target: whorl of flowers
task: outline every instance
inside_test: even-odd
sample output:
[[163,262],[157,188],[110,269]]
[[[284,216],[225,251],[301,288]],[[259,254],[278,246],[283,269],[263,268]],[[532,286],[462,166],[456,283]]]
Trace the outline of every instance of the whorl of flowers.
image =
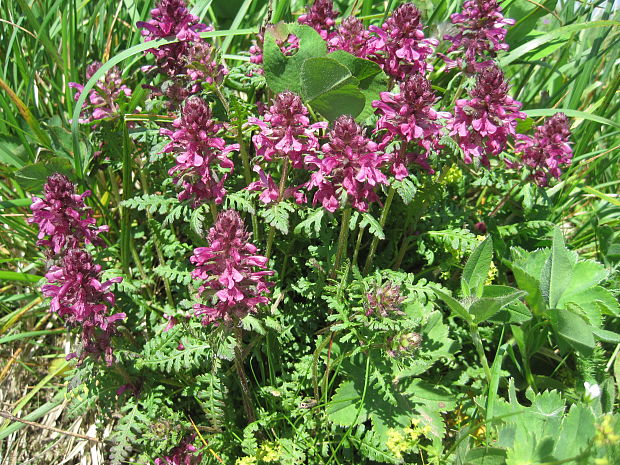
[[[80,119],[79,123],[87,123],[114,116],[118,113],[118,104],[116,103],[121,94],[123,94],[128,97],[133,93],[123,82],[119,68],[115,66],[110,69],[89,93],[83,105],[84,112],[87,116]],[[88,66],[86,72],[86,80],[88,81],[101,67],[103,63],[95,61]],[[75,101],[79,100],[84,87],[81,83],[70,82],[68,86],[77,89],[77,91],[74,97]]]
[[223,125],[213,121],[210,106],[199,97],[190,97],[183,107],[180,116],[172,123],[175,130],[161,129],[162,134],[169,136],[172,141],[164,148],[164,152],[176,154],[176,165],[170,169],[169,174],[174,177],[174,182],[181,186],[182,190],[178,196],[179,200],[191,200],[196,205],[206,201],[213,200],[217,203],[221,203],[226,192],[223,185],[229,173],[217,169],[233,170],[233,163],[228,157],[229,153],[238,149],[238,144],[229,144],[219,135],[223,129]]
[[558,179],[561,174],[561,167],[570,165],[572,157],[572,150],[569,144],[569,139],[571,134],[566,114],[559,113],[546,120],[543,125],[536,127],[534,137],[518,134],[514,153],[521,153],[521,162],[532,169],[532,176],[539,186],[547,186],[550,176]]
[[326,127],[326,123],[316,123],[311,125],[308,116],[308,110],[303,104],[299,96],[289,91],[285,91],[277,95],[262,119],[249,118],[249,123],[257,125],[261,131],[252,137],[258,156],[263,156],[268,162],[278,158],[287,157],[295,168],[303,167],[303,156],[317,149],[319,145],[316,134],[318,130]]
[[409,77],[400,84],[400,93],[380,92],[380,101],[374,101],[373,105],[377,110],[380,116],[376,126],[377,130],[387,131],[380,145],[382,149],[395,139],[402,141],[405,145],[414,140],[425,152],[417,155],[406,154],[404,150],[397,152],[394,157],[391,169],[397,179],[402,179],[408,175],[407,164],[411,162],[415,162],[430,170],[426,161],[430,150],[442,148],[439,142],[442,125],[437,121],[442,118],[447,120],[451,117],[450,113],[436,111],[432,107],[438,99],[432,89],[430,82],[423,76],[418,74]]
[[328,40],[328,46],[330,51],[343,50],[356,56],[361,58],[365,58],[372,52],[369,44],[370,32],[364,26],[363,22],[360,19],[350,16],[343,20],[341,24]]
[[199,32],[211,29],[200,22],[198,17],[190,13],[183,0],[159,0],[155,8],[151,10],[152,19],[147,22],[138,22],[137,26],[144,29],[141,32],[147,42],[152,40],[175,37],[180,41],[147,50],[154,55],[160,72],[170,77],[174,77],[180,74],[185,74],[186,63],[181,58],[187,56],[189,44],[200,40]]
[[170,455],[155,459],[155,465],[197,465],[201,463],[202,459],[202,454],[195,454],[199,450],[192,444],[195,438],[195,434],[192,434],[184,439],[182,442],[170,451]]
[[447,52],[464,51],[466,63],[477,70],[481,69],[478,61],[495,57],[497,51],[509,49],[508,45],[504,42],[507,32],[506,27],[511,26],[516,22],[512,19],[504,18],[501,7],[496,0],[470,0],[465,2],[461,13],[451,14],[451,21],[456,27],[458,32],[454,35],[445,35],[443,39],[453,42]]
[[205,82],[211,84],[218,84],[222,82],[224,78],[228,73],[226,67],[216,61],[216,52],[215,48],[205,41],[199,41],[191,45],[187,52],[187,74],[191,80]]
[[[219,214],[215,223],[208,233],[208,246],[196,248],[190,261],[197,266],[192,272],[192,277],[204,281],[198,291],[211,305],[195,304],[195,314],[201,317],[204,325],[212,323],[234,323],[248,314],[256,311],[257,305],[269,303],[269,299],[265,295],[268,291],[268,286],[263,277],[273,274],[273,271],[266,270],[267,258],[257,254],[257,247],[249,242],[250,235],[246,230],[240,215],[235,210],[226,210]],[[253,271],[257,268],[262,271]]]
[[416,332],[412,332],[406,333],[388,339],[388,344],[389,348],[388,353],[391,357],[400,357],[410,355],[418,349],[422,345],[423,339],[422,335]]
[[338,11],[334,9],[334,6],[332,0],[315,0],[313,4],[308,8],[306,13],[298,17],[298,22],[312,27],[318,32],[324,40],[328,38],[329,34],[332,32],[335,25],[335,20],[338,15]]
[[92,194],[89,190],[81,194],[76,194],[74,185],[64,174],[56,173],[49,177],[44,187],[45,196],[43,198],[33,197],[31,207],[33,214],[28,220],[29,224],[36,223],[39,227],[37,245],[47,248],[48,256],[58,255],[68,249],[74,249],[84,243],[88,243],[102,247],[105,243],[97,236],[102,232],[108,231],[108,226],[95,227],[96,220],[91,216],[90,208],[85,205],[84,199]]
[[[82,249],[69,249],[61,259],[58,265],[52,265],[46,275],[49,284],[43,285],[42,290],[44,297],[52,297],[50,309],[65,319],[70,326],[80,326],[83,346],[83,353],[78,357],[81,361],[88,353],[98,357],[102,354],[109,366],[114,360],[110,343],[111,338],[115,331],[116,322],[125,318],[125,313],[118,313],[111,315],[107,315],[108,309],[114,306],[115,302],[114,294],[108,290],[113,283],[121,282],[122,278],[118,277],[101,283],[101,266],[94,264],[92,258],[89,253]],[[67,359],[75,358],[77,354],[70,354]]]
[[508,95],[509,86],[505,80],[503,73],[494,63],[481,71],[477,78],[476,85],[470,93],[471,99],[460,99],[456,101],[454,117],[448,124],[450,135],[454,137],[464,153],[464,162],[469,163],[478,158],[484,166],[489,166],[489,156],[496,156],[504,150],[509,136],[515,136],[516,120],[526,118],[525,114],[519,111],[521,104]]
[[388,185],[387,177],[381,172],[381,168],[385,167],[389,160],[389,156],[379,152],[377,145],[365,136],[362,128],[348,115],[344,115],[335,120],[334,127],[328,136],[329,141],[321,147],[325,155],[321,158],[311,155],[306,158],[307,164],[316,166],[317,170],[312,175],[310,180],[307,184],[309,188],[319,188],[314,196],[314,203],[320,202],[327,211],[333,212],[339,207],[341,194],[345,191],[353,207],[361,211],[368,211],[368,203],[380,200],[375,192],[375,187],[380,184]]
[[402,294],[400,286],[392,282],[388,282],[382,285],[375,283],[372,290],[366,294],[366,300],[365,304],[366,312],[366,316],[372,315],[373,313],[382,317],[386,317],[392,314],[402,314],[401,305],[405,299],[405,298]]
[[377,35],[369,40],[369,46],[374,52],[369,58],[381,65],[384,71],[391,76],[402,81],[406,76],[414,74],[425,73],[432,70],[432,66],[426,61],[433,52],[438,43],[437,39],[425,38],[419,10],[412,3],[405,3],[397,8],[380,28],[376,26],[370,26],[369,30]]

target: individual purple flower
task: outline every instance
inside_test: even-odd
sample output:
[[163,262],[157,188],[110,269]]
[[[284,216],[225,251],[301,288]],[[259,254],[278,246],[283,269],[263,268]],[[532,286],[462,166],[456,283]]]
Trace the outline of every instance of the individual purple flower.
[[260,191],[259,199],[265,204],[276,203],[287,198],[293,197],[298,204],[305,204],[307,201],[305,194],[300,189],[304,186],[286,187],[285,188],[280,196],[279,188],[276,184],[271,175],[265,173],[263,169],[259,165],[255,165],[253,169],[259,176],[259,180],[251,183],[246,189],[250,191]]
[[328,41],[329,51],[342,50],[361,58],[366,58],[372,51],[369,40],[370,38],[370,32],[364,26],[362,21],[355,17],[349,15],[341,24],[337,29],[330,37]]
[[33,214],[28,220],[29,224],[38,223],[39,229],[37,245],[47,248],[49,256],[58,255],[68,249],[79,247],[85,243],[101,246],[105,245],[102,239],[97,236],[102,232],[109,231],[107,226],[95,227],[96,220],[91,216],[90,209],[84,204],[84,199],[92,194],[89,190],[81,194],[76,194],[74,185],[64,174],[56,173],[49,177],[44,187],[45,198],[33,197],[31,207]]
[[364,304],[366,310],[365,314],[368,316],[375,314],[382,317],[387,317],[393,314],[402,314],[401,306],[405,299],[402,294],[400,285],[390,282],[382,284],[378,283],[374,283],[371,291],[366,294],[366,301]]
[[188,50],[186,59],[187,61],[187,74],[191,80],[205,82],[211,84],[220,84],[228,73],[228,71],[225,66],[217,62],[215,48],[205,41],[199,41],[191,45]]
[[[536,127],[534,137],[518,134],[514,153],[521,153],[521,162],[532,169],[532,177],[540,187],[548,186],[550,176],[559,179],[562,167],[570,165],[572,157],[572,150],[569,144],[569,139],[571,134],[566,114],[558,113],[545,121],[543,125]],[[512,168],[519,165],[512,164]]]
[[327,211],[333,212],[339,207],[341,195],[345,192],[353,207],[361,211],[367,211],[369,203],[380,200],[374,190],[379,184],[388,185],[387,177],[380,170],[388,164],[389,156],[380,152],[376,144],[366,137],[362,128],[348,115],[342,115],[335,121],[333,130],[328,135],[329,141],[321,147],[324,154],[322,158],[312,155],[306,157],[307,165],[314,165],[317,169],[311,176],[310,180],[307,184],[308,188],[317,188],[313,202],[320,202]]
[[306,13],[298,17],[298,22],[312,27],[319,33],[324,40],[327,40],[335,25],[335,20],[338,15],[338,11],[334,9],[334,6],[332,0],[315,0],[313,4],[308,8]]
[[[82,113],[86,115],[79,120],[80,123],[89,123],[98,120],[115,116],[119,113],[119,109],[117,101],[123,93],[127,98],[132,94],[131,90],[123,82],[119,68],[114,66],[98,81],[96,85],[89,93],[82,107],[84,111]],[[102,63],[98,62],[94,62],[87,67],[86,76],[87,81],[101,68]],[[73,98],[78,101],[85,86],[71,81],[68,86],[78,90]]]
[[159,0],[155,8],[151,10],[152,19],[147,22],[138,22],[137,26],[143,29],[142,34],[147,42],[152,40],[175,37],[180,41],[146,50],[154,55],[160,72],[170,77],[185,74],[186,64],[182,58],[186,56],[191,43],[200,40],[199,32],[213,29],[199,22],[199,18],[189,12],[183,0]]
[[115,296],[109,289],[113,283],[119,283],[123,279],[119,277],[101,283],[101,266],[94,264],[92,258],[89,253],[82,249],[69,249],[57,265],[52,265],[46,275],[48,283],[42,286],[43,296],[51,298],[50,310],[66,320],[67,325],[80,327],[83,349],[79,356],[74,353],[69,355],[67,359],[77,357],[81,362],[89,353],[97,358],[103,356],[109,366],[114,360],[110,343],[111,337],[115,334],[117,322],[125,318],[125,313],[108,314],[109,309],[115,305]]
[[403,80],[406,76],[414,74],[424,74],[434,68],[425,60],[433,53],[434,47],[438,45],[438,40],[425,37],[420,19],[420,11],[410,3],[405,3],[397,8],[380,28],[376,26],[370,26],[369,31],[377,35],[370,38],[369,46],[374,52],[369,58],[379,64],[387,74],[398,80]]
[[223,125],[213,121],[210,106],[199,97],[190,97],[183,106],[180,116],[172,123],[175,130],[161,129],[162,134],[167,135],[172,141],[164,147],[164,152],[176,154],[176,165],[169,170],[169,174],[174,177],[174,182],[182,186],[182,192],[178,195],[179,200],[190,200],[195,205],[211,200],[221,203],[226,192],[224,188],[224,181],[233,168],[233,163],[228,157],[229,153],[239,149],[238,144],[227,144],[225,140],[219,136],[223,129]]
[[[225,210],[219,214],[215,223],[208,233],[208,246],[196,248],[190,261],[197,266],[192,272],[192,277],[203,281],[198,293],[210,303],[194,305],[196,316],[200,316],[204,325],[215,323],[234,324],[250,313],[256,312],[257,305],[269,303],[269,299],[264,294],[268,293],[268,284],[263,280],[265,276],[272,275],[274,271],[266,270],[267,258],[257,254],[258,248],[249,242],[250,235],[246,230],[240,215],[235,210]],[[257,267],[261,271],[254,271]]]
[[[422,75],[417,74],[409,77],[400,84],[400,93],[380,92],[380,101],[374,101],[373,105],[380,116],[376,126],[377,131],[385,130],[386,131],[380,146],[381,150],[394,140],[401,140],[401,150],[394,153],[392,163],[391,170],[397,179],[402,179],[409,174],[407,167],[408,163],[415,162],[430,170],[426,160],[432,149],[437,150],[441,148],[439,141],[442,127],[438,119],[447,119],[451,117],[450,113],[436,111],[432,107],[438,100],[432,89],[430,82]],[[407,144],[413,141],[424,150],[419,154],[413,154],[407,153]]]
[[202,454],[198,453],[198,449],[193,444],[195,438],[195,434],[192,434],[184,439],[182,442],[170,451],[169,455],[164,457],[155,459],[155,465],[197,465],[201,463],[202,459]]
[[[496,0],[465,0],[462,13],[451,14],[451,22],[457,27],[457,33],[453,35],[445,35],[443,39],[453,42],[447,52],[448,53],[457,51],[461,53],[464,52],[465,61],[473,70],[478,71],[488,64],[487,60],[494,58],[499,50],[508,50],[508,45],[504,42],[507,32],[506,27],[515,24],[514,20],[505,18],[502,14],[502,8]],[[463,66],[462,58],[456,60],[456,65]],[[479,63],[482,59],[483,63]]]
[[505,80],[503,73],[494,63],[481,71],[477,78],[476,84],[470,93],[471,99],[460,99],[456,101],[455,114],[448,124],[448,129],[464,153],[464,162],[471,163],[476,158],[486,167],[490,166],[488,156],[497,156],[505,149],[508,137],[515,136],[516,120],[526,118],[525,113],[519,111],[521,104],[508,95],[509,86]]

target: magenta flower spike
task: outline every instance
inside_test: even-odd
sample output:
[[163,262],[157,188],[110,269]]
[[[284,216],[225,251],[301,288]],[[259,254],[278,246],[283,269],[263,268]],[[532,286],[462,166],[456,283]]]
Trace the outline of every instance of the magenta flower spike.
[[[169,174],[174,177],[174,182],[183,188],[178,196],[179,200],[190,200],[194,206],[213,199],[217,204],[222,202],[226,193],[224,182],[233,168],[233,162],[227,157],[231,152],[239,149],[238,144],[227,144],[225,140],[219,136],[223,129],[223,125],[213,121],[210,106],[199,97],[191,97],[186,102],[181,111],[180,115],[173,123],[174,130],[162,129],[161,133],[170,137],[171,142],[164,147],[164,152],[176,154],[176,164],[170,169]],[[228,171],[217,170],[218,167]]]
[[402,80],[407,76],[415,74],[424,74],[434,68],[426,61],[433,52],[438,43],[437,39],[425,38],[419,10],[411,3],[405,3],[397,8],[380,28],[376,26],[370,26],[370,32],[376,34],[369,40],[369,46],[372,51],[372,55],[368,57],[379,64],[387,74],[398,80]]
[[[311,124],[308,115],[308,111],[298,95],[288,91],[278,94],[267,111],[263,114],[263,119],[249,118],[248,122],[259,127],[259,133],[254,135],[252,139],[258,155],[263,157],[266,162],[273,162],[285,159],[290,162],[293,168],[305,169],[304,157],[320,149],[317,135],[318,131],[327,127],[327,123],[323,122]],[[279,193],[271,176],[264,173],[261,167],[255,169],[259,174],[259,180],[249,185],[248,189],[261,191],[260,200],[267,203],[277,200]],[[297,186],[292,188],[287,186],[284,195],[293,196],[298,203],[305,203],[305,198]]]
[[477,78],[476,85],[470,93],[471,98],[457,100],[453,119],[448,123],[448,129],[464,153],[464,161],[471,164],[474,159],[479,159],[484,166],[489,167],[489,156],[497,156],[504,150],[509,136],[515,137],[516,119],[526,119],[526,114],[520,111],[521,104],[508,95],[509,86],[505,80],[503,72],[493,63],[481,71]]
[[102,239],[97,236],[101,233],[109,230],[108,226],[95,227],[96,220],[91,216],[90,208],[85,205],[84,199],[92,194],[89,190],[81,194],[76,194],[74,185],[64,174],[56,173],[49,177],[44,187],[45,194],[44,198],[33,197],[31,207],[33,214],[28,220],[29,224],[36,223],[39,227],[37,245],[48,248],[49,256],[59,255],[66,250],[80,247],[85,243],[100,246],[106,245]]
[[376,144],[365,136],[362,128],[348,115],[343,115],[336,120],[333,130],[328,134],[329,142],[323,145],[322,150],[325,154],[322,158],[312,155],[306,157],[307,164],[315,166],[317,170],[313,173],[310,180],[307,184],[308,188],[317,188],[313,202],[320,202],[327,211],[334,212],[340,205],[340,197],[345,192],[352,206],[360,211],[367,211],[370,202],[380,201],[374,189],[380,184],[387,185],[388,181],[381,168],[386,167],[390,157],[380,152]]
[[200,41],[192,44],[187,51],[187,74],[192,81],[200,81],[212,84],[220,84],[228,73],[227,68],[216,61],[216,53],[215,48],[205,41]]
[[183,0],[159,0],[155,8],[151,10],[152,19],[147,22],[138,22],[137,26],[143,29],[141,33],[147,42],[152,40],[175,37],[180,41],[147,50],[155,56],[157,66],[162,73],[170,77],[185,74],[186,63],[182,58],[187,56],[189,47],[191,42],[196,42],[200,40],[199,32],[211,30],[213,29],[199,22],[199,18],[189,12]]
[[431,150],[437,150],[441,148],[440,141],[442,124],[438,123],[440,119],[448,119],[452,116],[447,112],[438,112],[432,107],[438,99],[432,89],[430,82],[423,75],[413,75],[400,84],[400,93],[381,92],[379,101],[374,101],[373,105],[380,116],[376,127],[378,131],[382,130],[386,131],[380,146],[381,150],[395,140],[400,140],[405,148],[412,140],[422,149],[422,153],[416,154],[407,153],[405,149],[395,152],[393,156],[391,170],[395,177],[400,180],[409,174],[407,165],[414,162],[431,171],[430,167],[426,161]]
[[315,0],[313,4],[308,8],[306,13],[298,17],[298,22],[312,27],[319,33],[324,40],[327,40],[334,28],[336,19],[338,15],[338,11],[334,9],[333,0]]
[[123,280],[119,277],[101,283],[101,266],[94,264],[91,256],[83,249],[69,249],[57,265],[51,266],[46,275],[48,283],[42,286],[43,296],[51,298],[50,310],[63,318],[69,326],[80,326],[83,349],[80,355],[74,353],[69,355],[67,359],[78,357],[81,362],[89,354],[97,358],[103,356],[107,364],[112,365],[114,358],[112,354],[111,337],[116,331],[116,323],[126,317],[125,313],[108,314],[109,309],[115,305],[115,296],[109,289],[112,284]]
[[371,53],[371,49],[369,41],[370,37],[370,32],[364,26],[360,19],[350,16],[343,20],[341,24],[328,40],[329,51],[342,50],[361,58],[365,58]]
[[202,454],[197,454],[198,450],[193,444],[195,437],[194,433],[183,440],[180,444],[170,451],[170,455],[155,459],[155,465],[199,465],[202,460]]
[[225,210],[219,214],[215,223],[208,233],[208,246],[196,248],[190,261],[197,266],[192,273],[192,278],[204,281],[199,288],[199,295],[208,300],[210,304],[198,304],[194,306],[196,316],[201,317],[204,325],[215,323],[234,324],[250,313],[257,312],[257,305],[269,303],[269,298],[264,295],[269,292],[268,285],[263,278],[274,273],[270,270],[266,270],[267,258],[258,254],[258,248],[249,242],[250,235],[246,230],[240,215],[235,210]]
[[387,317],[393,314],[402,314],[401,305],[404,302],[405,298],[402,294],[400,286],[392,282],[388,282],[382,285],[375,283],[372,290],[366,294],[366,300],[365,304],[367,317],[373,314],[383,317]]
[[[559,179],[562,172],[561,167],[570,165],[573,153],[569,144],[570,132],[568,121],[566,115],[562,113],[558,113],[546,120],[543,125],[536,127],[534,137],[518,134],[514,153],[521,153],[521,162],[532,169],[532,177],[539,186],[543,187],[548,185],[550,177]],[[516,168],[519,163],[508,165]]]
[[[506,27],[514,25],[515,21],[504,17],[502,13],[502,8],[496,0],[467,0],[464,4],[462,13],[451,14],[451,21],[456,27],[458,32],[454,35],[445,35],[443,39],[453,42],[446,53],[458,51],[465,54],[465,62],[477,72],[489,64],[488,60],[494,58],[499,50],[508,50],[508,45],[504,42],[507,32]],[[456,64],[463,66],[462,59],[457,59]]]
[[[119,68],[115,66],[106,72],[104,76],[90,92],[82,107],[86,116],[79,120],[80,123],[89,123],[94,121],[118,115],[118,108],[117,99],[123,94],[128,97],[133,93],[123,82]],[[87,81],[101,68],[102,63],[98,62],[94,62],[87,67],[86,76]],[[82,84],[70,82],[68,86],[77,90],[74,97],[75,101],[79,99],[84,88]]]

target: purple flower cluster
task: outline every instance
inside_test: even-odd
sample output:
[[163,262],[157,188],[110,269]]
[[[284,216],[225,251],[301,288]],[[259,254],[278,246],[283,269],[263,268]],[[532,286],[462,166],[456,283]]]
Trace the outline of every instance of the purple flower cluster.
[[438,44],[438,40],[425,37],[420,19],[420,12],[412,3],[405,3],[397,8],[380,28],[375,26],[370,26],[369,31],[377,34],[369,40],[368,46],[372,51],[372,55],[368,57],[379,64],[387,74],[398,80],[403,80],[407,75],[422,74],[432,70],[432,66],[427,62],[427,58],[431,55]]
[[[407,165],[411,162],[415,162],[430,170],[426,160],[432,149],[438,150],[441,146],[439,142],[442,125],[437,121],[441,118],[447,119],[451,117],[450,113],[436,111],[432,107],[438,100],[433,91],[430,82],[423,76],[418,74],[407,78],[400,86],[400,93],[381,92],[379,101],[374,101],[373,105],[377,110],[380,116],[376,127],[378,131],[385,130],[386,132],[379,148],[384,148],[394,140],[401,140],[401,151],[395,153],[391,169],[396,178],[400,180],[409,175]],[[406,154],[407,143],[415,141],[417,145],[423,148],[424,152],[420,154]]]
[[[122,278],[118,277],[101,283],[101,266],[93,263],[93,259],[84,249],[70,249],[62,256],[58,265],[52,265],[46,275],[49,284],[43,285],[42,290],[44,296],[52,298],[50,309],[65,319],[68,326],[80,326],[83,350],[78,359],[82,360],[88,354],[98,357],[103,354],[107,364],[111,365],[114,359],[111,344],[111,337],[116,331],[116,322],[127,317],[123,312],[107,316],[108,310],[116,304],[114,294],[108,290],[112,284],[120,282]],[[69,355],[67,359],[79,357],[74,353]]]
[[[304,157],[319,149],[319,144],[317,136],[318,131],[327,127],[327,123],[319,122],[311,125],[308,115],[308,111],[298,95],[287,91],[277,95],[273,101],[271,106],[261,119],[249,118],[248,122],[258,126],[260,130],[252,139],[258,155],[263,157],[266,162],[273,162],[282,159],[291,164],[293,168],[305,168]],[[259,173],[260,179],[249,185],[248,189],[262,191],[261,200],[265,203],[276,201],[280,195],[274,180],[259,167],[254,169]],[[289,188],[282,194],[295,196],[297,201],[303,203],[305,199],[297,187]]]
[[308,164],[316,166],[317,170],[312,175],[307,187],[318,189],[314,196],[314,203],[320,202],[327,211],[333,212],[339,207],[341,194],[345,191],[352,206],[361,211],[368,211],[368,203],[380,200],[375,191],[376,186],[380,184],[388,185],[388,180],[380,170],[388,164],[390,157],[379,152],[377,145],[365,136],[362,128],[349,116],[343,115],[336,120],[333,130],[328,134],[329,142],[323,145],[322,150],[325,155],[321,158],[311,155],[306,158]]
[[328,46],[330,51],[343,50],[356,56],[361,58],[365,58],[371,53],[370,42],[370,32],[366,30],[361,20],[355,17],[351,16],[344,19],[335,32],[331,34],[328,40]]
[[147,42],[159,39],[175,37],[180,41],[147,50],[155,56],[157,67],[161,73],[173,78],[178,75],[185,74],[186,64],[181,58],[188,56],[188,50],[192,42],[200,41],[199,32],[210,30],[207,26],[199,22],[199,18],[189,12],[183,0],[159,0],[155,8],[151,10],[152,19],[147,22],[138,22],[137,26],[143,29],[142,34]]
[[89,190],[81,194],[76,194],[74,184],[70,182],[68,178],[58,172],[50,176],[44,186],[45,198],[33,197],[31,207],[33,216],[27,220],[31,224],[36,223],[39,227],[37,246],[46,247],[47,254],[50,258],[57,255],[62,255],[66,250],[75,249],[85,243],[100,246],[105,244],[98,235],[109,230],[107,226],[95,227],[96,220],[91,216],[90,209],[84,204],[84,199],[92,194]]
[[[204,325],[212,323],[235,323],[250,313],[255,312],[258,305],[268,303],[269,299],[265,295],[268,291],[268,286],[263,277],[273,274],[273,271],[266,270],[267,258],[257,254],[257,247],[249,242],[250,235],[246,230],[240,215],[235,210],[226,210],[219,214],[215,223],[208,233],[209,246],[196,248],[190,260],[196,267],[192,274],[193,278],[205,281],[199,288],[199,294],[209,301],[210,305],[198,304],[194,306],[196,316],[200,316]],[[253,271],[256,267],[263,271]]]
[[155,465],[197,465],[201,463],[202,459],[202,453],[195,454],[198,450],[193,444],[195,437],[194,433],[183,440],[180,444],[170,451],[170,455],[155,459]]
[[[106,118],[112,117],[118,114],[118,107],[117,100],[123,94],[128,97],[132,94],[131,90],[123,82],[119,68],[115,66],[112,67],[89,93],[83,105],[83,113],[87,115],[79,120],[80,123],[88,123]],[[86,76],[87,82],[101,67],[103,63],[95,62],[87,67]],[[77,89],[77,91],[74,97],[75,101],[79,99],[84,88],[80,83],[70,82],[68,86]]]
[[388,282],[382,285],[375,283],[372,290],[366,294],[366,300],[365,304],[366,312],[366,316],[372,315],[373,313],[382,317],[386,317],[392,314],[402,314],[401,305],[406,298],[402,295],[400,286],[392,282]]
[[561,167],[571,163],[572,155],[572,150],[569,144],[570,132],[568,121],[566,115],[562,113],[558,113],[545,121],[543,125],[536,126],[534,137],[518,134],[515,149],[515,153],[521,153],[521,162],[532,169],[532,177],[539,186],[547,186],[551,176],[557,179],[561,176]]
[[[496,0],[468,0],[464,4],[462,13],[451,14],[451,21],[456,27],[458,32],[454,35],[445,35],[444,39],[453,42],[446,53],[458,51],[464,54],[466,64],[474,70],[479,71],[490,63],[484,60],[493,59],[498,51],[508,49],[508,45],[504,42],[507,32],[506,27],[515,24],[514,20],[505,18],[502,14],[502,9]],[[456,64],[463,66],[462,59],[458,58],[456,62],[447,61],[450,67]],[[484,63],[479,63],[481,59]]]
[[233,163],[228,157],[229,153],[239,149],[238,144],[227,144],[225,140],[219,136],[223,129],[223,125],[216,122],[212,119],[211,109],[205,101],[198,97],[191,97],[186,102],[182,109],[180,116],[172,123],[175,130],[162,129],[161,133],[170,137],[171,142],[164,148],[164,152],[176,154],[176,165],[170,169],[169,174],[174,177],[174,182],[181,185],[182,190],[178,196],[179,200],[190,200],[195,205],[208,201],[213,200],[217,203],[221,203],[226,192],[224,188],[224,181],[233,168]]
[[328,39],[335,26],[335,20],[338,15],[338,11],[334,9],[332,0],[315,0],[313,4],[308,8],[307,12],[298,18],[298,22],[312,27],[318,32],[324,40]]
[[104,245],[98,234],[108,230],[108,226],[94,227],[95,222],[83,200],[90,194],[89,190],[80,195],[75,193],[75,187],[66,176],[56,173],[48,178],[44,188],[46,194],[44,199],[33,197],[31,208],[34,214],[28,221],[39,225],[39,245],[47,247],[48,259],[56,261],[50,267],[46,275],[48,283],[41,288],[44,296],[52,298],[50,310],[63,317],[69,326],[79,326],[81,330],[82,348],[79,355],[72,353],[66,358],[70,359],[77,357],[82,360],[89,354],[97,358],[103,356],[109,366],[113,361],[111,338],[116,331],[116,323],[125,317],[124,312],[107,316],[108,310],[115,305],[114,294],[108,290],[112,284],[120,282],[122,278],[118,277],[102,283],[100,278],[101,266],[94,264],[92,257],[83,247],[87,243],[95,245]]
[[494,63],[480,71],[475,87],[470,93],[471,99],[460,99],[456,101],[455,113],[453,118],[448,124],[450,135],[454,137],[464,153],[464,162],[471,163],[476,158],[486,167],[490,166],[488,156],[497,156],[505,149],[508,137],[516,135],[515,130],[518,119],[526,119],[525,113],[519,111],[521,104],[508,95],[509,86],[505,80],[503,72]]
[[205,82],[211,84],[220,84],[228,73],[226,67],[216,61],[216,52],[215,48],[205,41],[200,41],[192,44],[188,49],[186,58],[187,64],[187,74],[192,81],[196,81]]

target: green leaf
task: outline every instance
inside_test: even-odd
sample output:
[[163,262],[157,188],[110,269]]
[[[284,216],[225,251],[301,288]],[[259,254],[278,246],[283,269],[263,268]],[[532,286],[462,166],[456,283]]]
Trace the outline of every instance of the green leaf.
[[464,460],[463,465],[504,465],[506,458],[506,450],[499,448],[477,448],[469,450]]
[[574,349],[579,352],[585,354],[590,354],[595,344],[592,327],[587,324],[583,318],[569,310],[558,310],[556,316],[552,321],[559,336]]
[[30,192],[37,192],[41,191],[48,177],[54,173],[59,172],[72,177],[71,172],[71,165],[68,160],[61,158],[53,158],[45,163],[40,162],[24,166],[24,167],[17,171],[15,178],[23,189]]
[[364,107],[365,102],[363,94],[358,89],[359,82],[350,72],[347,67],[330,58],[319,57],[306,59],[302,65],[300,72],[301,84],[301,95],[313,108],[331,121],[342,115],[350,115],[354,117],[360,114]]
[[466,308],[458,301],[448,294],[438,289],[434,289],[434,291],[439,298],[445,302],[452,311],[454,315],[459,317],[463,319],[468,322],[473,322],[473,318],[468,312]]
[[620,343],[620,334],[610,331],[598,328],[591,328],[593,334],[596,339],[604,342],[613,343]]
[[[288,90],[301,95],[302,86],[300,76],[300,71],[304,62],[310,58],[322,57],[326,55],[327,51],[326,43],[312,27],[304,25],[279,23],[279,24],[266,29],[263,54],[265,77],[268,86],[275,94]],[[294,34],[299,40],[299,49],[291,56],[285,56],[276,42],[276,38],[284,39],[290,34]]]
[[557,0],[545,0],[534,4],[525,0],[519,0],[512,3],[506,13],[506,17],[515,18],[519,18],[517,22],[509,29],[506,37],[506,41],[510,46],[511,49],[528,39],[527,34],[535,28],[539,19],[547,15],[550,11],[554,11]]
[[0,273],[0,280],[5,281],[19,281],[35,283],[44,278],[43,276],[33,275],[33,274],[11,271],[6,271],[2,270]]
[[553,240],[551,252],[544,265],[541,274],[540,285],[541,293],[550,308],[557,308],[557,305],[562,295],[567,289],[572,277],[573,264],[569,253],[564,244],[562,233],[559,228],[555,228],[553,235]]
[[364,228],[369,225],[368,231],[380,240],[385,240],[385,234],[381,225],[370,213],[366,212],[362,212],[362,218],[359,224],[359,228]]
[[473,302],[468,311],[474,318],[474,322],[478,324],[486,320],[496,314],[505,306],[525,295],[525,291],[517,290],[508,286],[484,286],[483,296],[479,299]]
[[461,280],[461,285],[463,293],[465,297],[472,295],[481,297],[483,285],[487,278],[493,255],[493,245],[491,237],[489,235],[483,242],[478,245],[469,258],[464,268]]
[[529,117],[545,117],[552,116],[560,112],[565,114],[569,117],[577,120],[581,119],[588,120],[615,127],[620,129],[620,123],[611,120],[591,113],[567,108],[555,108],[551,109],[532,109],[524,110]]
[[379,93],[383,91],[387,90],[388,78],[377,63],[364,59],[355,56],[342,50],[337,50],[327,56],[334,59],[348,68],[350,72],[359,82],[358,88],[364,96],[365,102],[363,110],[356,119],[361,122],[365,121],[375,110],[372,106],[372,102],[379,99]]
[[364,407],[360,408],[359,403],[361,396],[355,387],[354,381],[345,381],[337,388],[330,402],[326,407],[326,412],[330,421],[342,426],[351,426],[355,424],[363,423],[367,418],[368,413]]

